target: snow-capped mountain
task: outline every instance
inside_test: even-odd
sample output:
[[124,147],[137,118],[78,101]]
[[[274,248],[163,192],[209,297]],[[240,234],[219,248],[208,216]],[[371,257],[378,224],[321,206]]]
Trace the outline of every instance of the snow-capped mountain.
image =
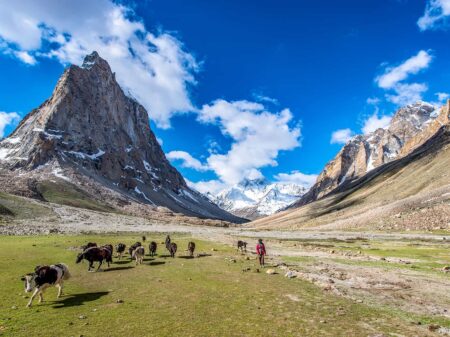
[[215,195],[209,195],[213,202],[223,209],[233,214],[249,219],[253,219],[272,214],[298,200],[301,196],[307,192],[308,188],[297,184],[280,182],[272,183],[264,179],[246,179],[238,184],[224,190]]

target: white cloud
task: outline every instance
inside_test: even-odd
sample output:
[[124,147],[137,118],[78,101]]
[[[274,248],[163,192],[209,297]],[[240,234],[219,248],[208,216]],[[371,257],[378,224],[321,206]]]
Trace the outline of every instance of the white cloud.
[[253,96],[256,101],[264,103],[265,102],[270,103],[276,105],[280,104],[279,103],[279,101],[277,99],[266,96],[261,94],[253,93]]
[[449,99],[450,95],[447,93],[441,92],[439,92],[435,94],[437,97],[439,102],[444,102]]
[[219,152],[223,149],[222,148],[219,143],[215,140],[213,139],[209,139],[207,142],[206,147],[207,145],[207,150],[209,154],[214,154]]
[[340,129],[333,132],[331,138],[330,143],[333,144],[344,144],[348,142],[352,137],[353,136],[353,132],[351,129],[347,128],[345,129]]
[[168,153],[167,152],[166,156],[168,159],[173,161],[178,160],[182,161],[182,167],[191,168],[198,171],[204,171],[209,170],[207,166],[202,164],[199,160],[193,157],[188,153],[184,151],[172,151]]
[[192,55],[184,50],[182,43],[173,36],[165,32],[153,33],[148,32],[143,23],[130,8],[109,0],[89,0],[69,1],[47,0],[22,0],[20,1],[0,1],[0,39],[3,52],[14,56],[28,64],[36,64],[36,59],[47,57],[54,58],[65,65],[69,63],[81,64],[84,56],[95,50],[109,62],[121,86],[144,105],[158,126],[165,128],[170,126],[170,119],[174,114],[194,110],[188,92],[189,86],[196,83],[193,75],[198,69],[197,63]]
[[420,30],[424,31],[430,29],[434,29],[444,27],[447,23],[448,17],[450,14],[450,0],[428,0],[424,14],[417,22],[418,26],[419,26]]
[[213,180],[205,181],[193,182],[186,179],[187,184],[192,188],[200,192],[205,194],[207,193],[211,193],[212,195],[216,195],[221,191],[228,187],[228,185],[224,183],[219,180]]
[[392,118],[391,116],[383,116],[379,117],[378,115],[378,111],[375,111],[373,115],[372,115],[367,119],[366,119],[362,128],[363,133],[366,134],[370,133],[380,128],[384,129],[384,128],[388,127],[390,122]]
[[20,120],[20,116],[15,112],[6,112],[0,111],[0,138],[4,136],[5,132],[5,129],[7,125],[18,123]]
[[387,100],[397,105],[402,106],[406,105],[422,100],[423,93],[425,93],[428,89],[428,85],[421,83],[413,83],[409,84],[399,84],[394,88],[395,94],[390,94],[386,95]]
[[366,103],[370,105],[378,105],[380,103],[380,99],[376,97],[369,97],[371,98],[367,98]]
[[37,60],[31,55],[28,52],[24,51],[18,51],[14,53],[21,61],[29,65],[33,65],[37,63]]
[[289,173],[282,173],[275,175],[275,179],[283,183],[291,183],[303,186],[303,187],[308,188],[312,186],[316,181],[317,179],[317,175],[313,174],[305,174],[298,171],[293,171]]
[[213,170],[219,179],[195,182],[189,182],[190,186],[203,193],[209,192],[214,194],[241,181],[245,178],[254,179],[263,177],[260,168],[267,166],[277,166],[276,159],[280,151],[293,149],[300,146],[300,126],[290,126],[293,118],[291,112],[287,109],[274,113],[267,111],[262,104],[249,101],[238,101],[230,102],[223,100],[217,100],[208,105],[204,105],[201,109],[197,111],[199,122],[217,125],[225,136],[230,137],[232,142],[231,147],[226,153],[221,153],[221,149],[213,139],[209,144],[209,156],[204,164],[183,151],[173,151],[166,156],[173,160],[178,159],[183,160],[183,165],[201,170]]
[[404,83],[410,77],[408,76],[416,74],[423,70],[427,69],[432,61],[433,57],[428,51],[421,50],[418,54],[408,59],[401,64],[395,67],[387,67],[382,75],[378,76],[375,80],[380,88],[393,91],[390,93],[386,94],[386,99],[391,102],[398,105],[405,105],[413,103],[422,99],[423,94],[428,90],[428,86],[423,83]]
[[390,89],[395,88],[398,83],[402,81],[407,79],[411,75],[416,74],[422,70],[427,68],[432,60],[432,56],[428,51],[421,50],[418,54],[408,59],[401,64],[395,67],[390,67],[386,68],[384,74],[377,77],[376,80],[380,88],[386,89]]
[[240,101],[230,102],[223,100],[218,100],[209,105],[204,105],[199,112],[199,121],[218,125],[224,135],[229,136],[233,141],[230,149],[226,154],[213,153],[207,158],[208,167],[216,173],[222,182],[231,185],[240,182],[243,178],[260,173],[259,169],[266,166],[276,166],[278,153],[283,150],[290,150],[299,146],[300,126],[289,127],[293,117],[289,109],[284,109],[278,113],[272,113],[266,110],[262,104],[248,101]]

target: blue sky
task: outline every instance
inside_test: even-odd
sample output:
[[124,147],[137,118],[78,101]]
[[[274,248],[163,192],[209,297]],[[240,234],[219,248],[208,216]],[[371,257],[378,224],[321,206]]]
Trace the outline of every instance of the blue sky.
[[[350,136],[385,126],[398,106],[422,99],[439,104],[450,90],[450,50],[447,20],[450,13],[450,0],[296,1],[292,0],[220,1],[152,0],[114,3],[104,0],[83,4],[66,1],[42,0],[39,7],[30,0],[0,3],[0,131],[6,136],[13,130],[18,120],[49,97],[65,65],[80,62],[85,52],[95,49],[110,62],[122,86],[142,102],[149,111],[152,127],[175,166],[202,191],[213,190],[232,184],[245,177],[265,176],[269,180],[292,181],[309,184]],[[143,77],[141,71],[155,72],[157,76]],[[129,55],[126,46],[132,46],[134,52]]]

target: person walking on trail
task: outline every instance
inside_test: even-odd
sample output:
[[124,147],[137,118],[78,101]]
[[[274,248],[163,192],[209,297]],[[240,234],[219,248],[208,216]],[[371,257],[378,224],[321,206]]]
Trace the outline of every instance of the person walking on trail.
[[256,246],[256,250],[258,257],[260,266],[263,268],[264,268],[265,264],[264,258],[266,254],[266,251],[265,246],[262,239],[260,239],[259,238],[258,243]]

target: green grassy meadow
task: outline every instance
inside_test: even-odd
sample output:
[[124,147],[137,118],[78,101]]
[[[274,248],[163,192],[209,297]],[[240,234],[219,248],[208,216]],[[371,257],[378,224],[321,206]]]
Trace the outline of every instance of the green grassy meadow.
[[[285,278],[282,274],[269,275],[264,272],[256,272],[256,262],[253,255],[244,256],[236,252],[234,248],[216,243],[194,240],[197,245],[196,254],[203,252],[212,256],[185,258],[187,244],[192,238],[180,235],[172,235],[172,240],[178,244],[177,258],[164,257],[168,253],[161,244],[165,236],[147,234],[147,241],[154,240],[158,242],[158,256],[152,258],[147,255],[143,265],[135,266],[127,254],[121,261],[114,259],[114,264],[103,272],[87,273],[87,262],[75,265],[76,247],[91,240],[100,244],[124,242],[129,245],[141,239],[139,235],[90,235],[68,236],[0,237],[0,336],[50,337],[55,336],[193,336],[197,337],[242,336],[256,337],[261,336],[369,336],[378,334],[412,336],[428,336],[428,331],[423,327],[418,327],[401,315],[336,296],[302,280]],[[33,270],[36,265],[63,262],[69,265],[72,276],[65,284],[65,296],[56,300],[56,287],[49,288],[44,295],[44,304],[38,304],[37,299],[29,310],[25,306],[30,295],[25,293],[19,277]]]

